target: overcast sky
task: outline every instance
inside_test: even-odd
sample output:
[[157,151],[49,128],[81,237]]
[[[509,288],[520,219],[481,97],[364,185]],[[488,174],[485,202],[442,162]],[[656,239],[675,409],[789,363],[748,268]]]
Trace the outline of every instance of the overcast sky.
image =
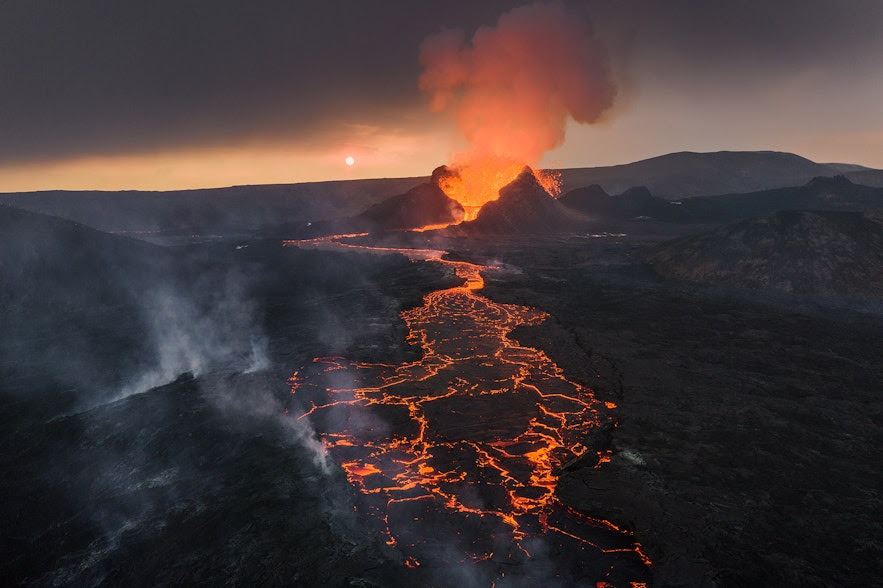
[[[480,25],[494,25],[501,13],[526,2],[453,0],[320,1],[288,0],[240,1],[0,0],[0,191],[59,188],[134,188],[157,189],[365,177],[426,175],[463,146],[456,128],[444,115],[430,112],[417,86],[420,42],[443,28],[462,27],[469,38]],[[599,124],[570,126],[564,145],[545,155],[545,166],[576,167],[623,163],[670,152],[757,149],[791,151],[818,161],[854,162],[883,169],[883,3],[879,0],[749,0],[722,2],[710,0],[602,0],[567,3],[587,12],[610,55],[610,67],[617,86],[616,102]],[[357,161],[351,168],[343,163],[348,155]]]

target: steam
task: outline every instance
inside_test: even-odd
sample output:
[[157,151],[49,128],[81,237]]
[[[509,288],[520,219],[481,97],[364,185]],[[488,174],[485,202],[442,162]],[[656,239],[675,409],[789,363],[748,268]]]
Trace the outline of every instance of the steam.
[[[170,281],[161,282],[152,288],[141,292],[138,302],[147,329],[145,337],[152,356],[144,368],[112,390],[96,394],[82,401],[73,412],[84,412],[172,382],[185,373],[200,377],[214,370],[229,371],[250,374],[268,369],[271,364],[268,354],[268,340],[259,323],[255,302],[247,295],[247,278],[236,272],[229,272],[219,280],[208,276],[199,277],[190,291]],[[59,416],[70,416],[70,411]]]
[[[166,285],[145,294],[144,307],[150,328],[149,334],[156,354],[156,363],[121,389],[117,399],[167,383],[186,371],[198,377],[209,370],[221,368],[250,373],[268,368],[267,340],[259,326],[254,305],[245,292],[245,279],[234,272],[224,278],[224,283],[215,289],[203,286],[198,296],[180,292]],[[207,297],[205,291],[212,292]]]
[[616,92],[610,76],[606,52],[594,38],[592,25],[583,11],[570,8],[559,2],[533,4],[513,9],[500,17],[496,27],[481,27],[469,43],[461,29],[445,30],[426,39],[421,47],[420,60],[424,70],[419,79],[420,89],[428,93],[432,110],[451,112],[470,147],[454,157],[453,165],[460,167],[490,161],[535,165],[545,152],[563,144],[568,116],[579,123],[594,123],[613,103]]
[[274,435],[283,446],[299,448],[323,475],[328,476],[333,470],[328,454],[310,423],[307,419],[300,419],[288,414],[286,408],[277,395],[272,392],[267,378],[252,380],[247,378],[237,384],[235,379],[216,376],[207,378],[207,382],[202,382],[202,392],[213,406],[232,421],[247,422],[254,428]]

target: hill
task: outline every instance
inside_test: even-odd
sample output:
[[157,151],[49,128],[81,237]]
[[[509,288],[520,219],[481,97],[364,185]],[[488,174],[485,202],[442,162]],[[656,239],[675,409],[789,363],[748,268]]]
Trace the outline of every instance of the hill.
[[883,300],[883,212],[783,211],[774,214],[724,226],[707,233],[685,237],[661,244],[649,252],[647,259],[659,274],[741,288],[770,289],[796,293]]
[[883,188],[883,170],[869,169],[864,169],[862,170],[850,171],[845,174],[850,180],[856,183],[869,186]]
[[745,193],[694,197],[676,201],[669,201],[652,195],[646,187],[631,188],[619,195],[609,196],[598,184],[569,191],[558,199],[560,203],[596,219],[619,220],[651,219],[669,222],[727,223],[784,210],[807,210],[860,211],[883,207],[883,189],[855,184],[842,175],[831,177],[816,177],[803,185]]
[[653,194],[662,198],[675,200],[692,196],[741,193],[802,184],[817,176],[832,176],[842,172],[791,153],[767,151],[749,152],[722,151],[710,153],[678,152],[622,165],[562,170],[562,178],[565,191],[596,183],[609,193],[619,193],[630,187],[639,185],[646,186]]
[[168,251],[161,247],[123,236],[108,234],[75,222],[0,205],[0,238],[4,253],[0,258],[0,298],[9,304],[16,300],[21,303],[32,304],[36,300],[57,295],[65,307],[79,306],[112,305],[127,297],[119,286],[121,270],[132,277],[127,286],[135,289],[146,274],[164,270],[172,260]]
[[[139,298],[150,284],[167,279],[173,258],[164,248],[130,238],[107,234],[73,222],[0,205],[0,242],[3,248],[0,265],[0,370],[6,383],[20,377],[67,375],[74,380],[89,381],[96,387],[107,385],[136,366],[138,356],[145,352],[145,333],[148,329],[147,317],[141,312]],[[97,361],[103,365],[102,376],[92,369]]]
[[463,218],[464,210],[461,204],[447,196],[434,180],[415,187],[403,194],[393,196],[373,205],[356,217],[361,220],[386,230],[410,229],[439,224],[455,222]]
[[647,188],[643,186],[631,188],[618,195],[608,195],[601,186],[594,184],[589,186],[572,190],[561,196],[558,200],[567,207],[594,218],[623,220],[645,218],[667,221],[679,221],[686,220],[680,207],[664,199],[653,196]]
[[782,210],[804,210],[859,211],[876,208],[883,208],[883,189],[855,184],[842,175],[831,177],[815,177],[804,185],[766,190],[744,194],[733,194],[699,197],[684,199],[680,207],[681,218],[708,222],[727,222],[763,215]]

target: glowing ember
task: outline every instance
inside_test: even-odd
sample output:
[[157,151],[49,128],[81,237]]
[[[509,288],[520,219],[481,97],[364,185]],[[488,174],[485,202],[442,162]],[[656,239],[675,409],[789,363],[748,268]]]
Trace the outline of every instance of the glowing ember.
[[[496,303],[475,293],[484,285],[480,272],[493,268],[445,260],[418,250],[413,257],[447,265],[466,282],[464,286],[432,292],[424,298],[424,305],[401,313],[409,330],[408,341],[422,349],[421,360],[395,365],[353,362],[340,357],[320,357],[295,373],[290,380],[293,404],[308,407],[298,418],[310,418],[326,447],[364,497],[359,510],[376,523],[388,543],[403,552],[407,566],[429,565],[446,560],[453,544],[457,562],[487,565],[501,579],[503,566],[529,561],[541,540],[576,554],[576,560],[614,558],[605,564],[611,570],[620,561],[640,566],[650,563],[630,536],[606,521],[589,519],[555,503],[557,468],[587,451],[584,443],[591,429],[607,419],[607,409],[588,388],[566,378],[562,370],[541,350],[521,346],[508,335],[516,326],[541,324],[547,316],[543,311],[522,306]],[[302,245],[318,246],[317,239]]]

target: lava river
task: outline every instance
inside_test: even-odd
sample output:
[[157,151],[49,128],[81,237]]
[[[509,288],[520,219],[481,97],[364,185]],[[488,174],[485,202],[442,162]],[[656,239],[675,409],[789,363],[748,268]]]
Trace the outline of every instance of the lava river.
[[[291,376],[292,414],[301,406],[299,418],[310,420],[325,446],[361,494],[357,509],[393,549],[399,550],[407,566],[436,571],[433,584],[443,577],[481,585],[504,585],[555,579],[567,583],[638,586],[647,581],[649,562],[632,536],[605,521],[583,517],[557,502],[554,494],[558,467],[589,450],[584,444],[589,430],[607,420],[612,407],[596,400],[589,388],[570,380],[543,351],[520,345],[508,335],[516,326],[541,324],[548,316],[538,309],[495,302],[476,293],[484,286],[480,272],[491,269],[470,263],[443,260],[441,251],[401,250],[414,258],[449,265],[465,282],[464,286],[435,291],[424,297],[423,305],[400,314],[409,329],[408,341],[423,348],[421,360],[397,365],[354,362],[341,357],[318,357]],[[362,248],[337,241],[333,246]],[[293,243],[315,246],[319,241]]]

